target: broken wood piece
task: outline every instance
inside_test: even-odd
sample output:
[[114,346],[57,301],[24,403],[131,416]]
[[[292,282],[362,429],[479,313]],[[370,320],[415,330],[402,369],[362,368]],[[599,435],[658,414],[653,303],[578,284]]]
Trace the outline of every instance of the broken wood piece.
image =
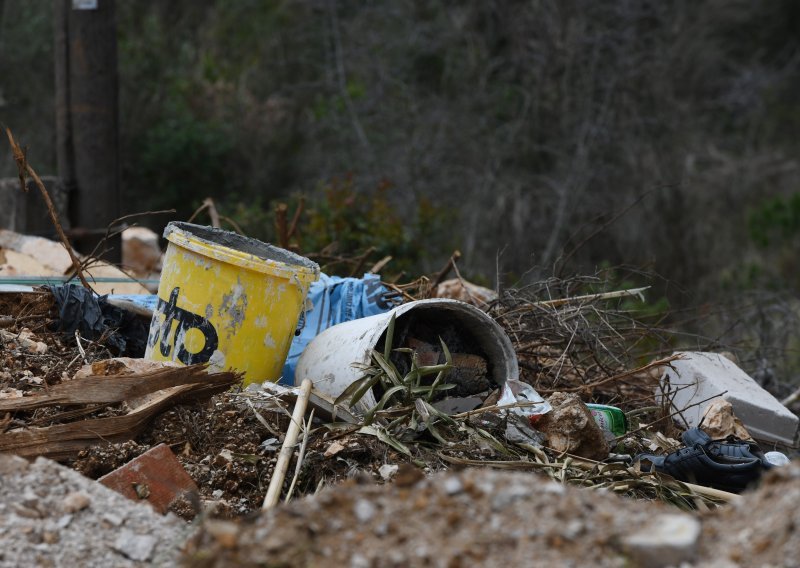
[[126,401],[168,388],[190,384],[213,385],[217,384],[228,386],[237,381],[237,376],[230,372],[207,374],[205,365],[195,365],[184,367],[166,367],[146,373],[131,375],[93,376],[83,377],[63,382],[50,388],[48,392],[23,398],[0,400],[0,411],[20,411],[56,405],[107,404]]
[[289,426],[265,497],[262,509],[266,510],[272,508],[278,503],[285,476],[296,444],[312,387],[311,379],[304,379],[301,385]]
[[114,443],[128,440],[134,437],[159,413],[179,403],[191,400],[204,399],[227,389],[238,380],[238,376],[232,373],[220,373],[229,377],[229,382],[201,383],[177,386],[169,388],[152,395],[147,402],[124,415],[104,418],[91,419],[39,428],[19,428],[0,434],[0,453],[13,453],[23,457],[33,457],[42,456],[57,460],[72,458],[80,451],[88,447],[104,442]]
[[122,466],[98,479],[99,483],[135,501],[145,501],[161,514],[166,514],[173,502],[181,498],[188,497],[190,501],[199,494],[199,489],[168,446],[161,443]]

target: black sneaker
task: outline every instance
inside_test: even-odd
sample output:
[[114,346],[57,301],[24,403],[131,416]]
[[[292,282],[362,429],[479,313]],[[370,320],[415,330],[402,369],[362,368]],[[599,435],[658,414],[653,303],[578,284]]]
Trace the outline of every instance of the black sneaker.
[[764,458],[764,454],[756,443],[743,440],[731,435],[724,439],[718,440],[714,440],[705,432],[698,428],[693,428],[684,432],[682,436],[682,440],[687,447],[702,446],[709,455],[714,457],[737,458],[759,459],[765,469],[770,469],[774,466]]
[[[737,439],[730,442],[713,440],[705,433],[696,429],[692,429],[683,434],[683,441],[687,446],[665,456],[642,454],[637,456],[637,460],[650,462],[655,471],[668,474],[678,480],[737,493],[741,492],[749,485],[759,479],[764,470],[768,469],[765,460],[754,452],[753,445]],[[755,451],[761,454],[755,445]]]

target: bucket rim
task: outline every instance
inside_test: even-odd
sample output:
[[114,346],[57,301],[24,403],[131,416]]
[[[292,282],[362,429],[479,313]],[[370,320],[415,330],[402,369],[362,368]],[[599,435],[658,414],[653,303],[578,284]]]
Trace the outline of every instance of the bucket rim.
[[164,235],[167,240],[176,245],[206,257],[239,267],[262,273],[289,279],[296,278],[303,284],[309,284],[319,279],[320,267],[312,261],[294,253],[273,245],[252,239],[256,243],[279,252],[289,258],[296,257],[312,266],[305,266],[266,258],[230,247],[220,243],[216,243],[192,233],[191,229],[196,227],[197,229],[218,231],[222,234],[228,233],[241,238],[241,236],[227,231],[183,222],[170,222],[164,230]]

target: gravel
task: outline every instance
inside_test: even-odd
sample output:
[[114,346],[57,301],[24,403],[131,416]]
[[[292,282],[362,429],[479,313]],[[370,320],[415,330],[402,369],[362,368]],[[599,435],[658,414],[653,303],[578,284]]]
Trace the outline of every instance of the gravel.
[[145,504],[135,503],[74,471],[42,457],[31,463],[16,456],[0,455],[0,548],[0,566],[133,566],[174,564],[179,556],[181,546],[190,533],[191,527],[174,515],[161,516]]

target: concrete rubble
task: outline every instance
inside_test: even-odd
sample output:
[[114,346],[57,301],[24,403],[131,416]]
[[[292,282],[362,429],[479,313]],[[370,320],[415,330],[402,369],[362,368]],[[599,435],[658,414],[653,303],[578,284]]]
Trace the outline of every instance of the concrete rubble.
[[546,400],[552,405],[552,410],[541,417],[534,427],[545,436],[548,447],[560,453],[564,452],[591,459],[602,460],[609,456],[609,447],[604,434],[593,417],[590,411],[576,394],[555,393]]
[[0,455],[0,542],[0,566],[130,566],[175,564],[180,556],[182,545],[193,528],[172,514],[161,516],[147,505],[135,503],[70,469],[41,457],[31,463],[16,456]]
[[681,512],[662,504],[633,501],[605,492],[592,492],[562,485],[523,473],[476,469],[398,480],[386,487],[352,481],[264,514],[247,524],[217,521],[203,525],[187,545],[186,563],[210,567],[271,565],[304,566],[322,564],[348,566],[443,566],[477,565],[538,566],[722,567],[733,566],[795,566],[800,534],[794,528],[800,521],[796,500],[780,499],[781,491],[793,498],[800,495],[800,468],[795,465],[770,474],[761,490],[747,494],[739,504],[704,515]]
[[157,233],[146,227],[129,227],[122,232],[122,265],[141,278],[159,278],[163,256]]
[[674,409],[679,412],[687,427],[697,427],[702,419],[704,404],[713,399],[720,398],[731,403],[733,411],[753,437],[759,441],[794,446],[797,440],[799,418],[790,411],[733,362],[722,354],[698,352],[677,352],[679,356],[664,373],[655,399],[659,402],[667,398]]

